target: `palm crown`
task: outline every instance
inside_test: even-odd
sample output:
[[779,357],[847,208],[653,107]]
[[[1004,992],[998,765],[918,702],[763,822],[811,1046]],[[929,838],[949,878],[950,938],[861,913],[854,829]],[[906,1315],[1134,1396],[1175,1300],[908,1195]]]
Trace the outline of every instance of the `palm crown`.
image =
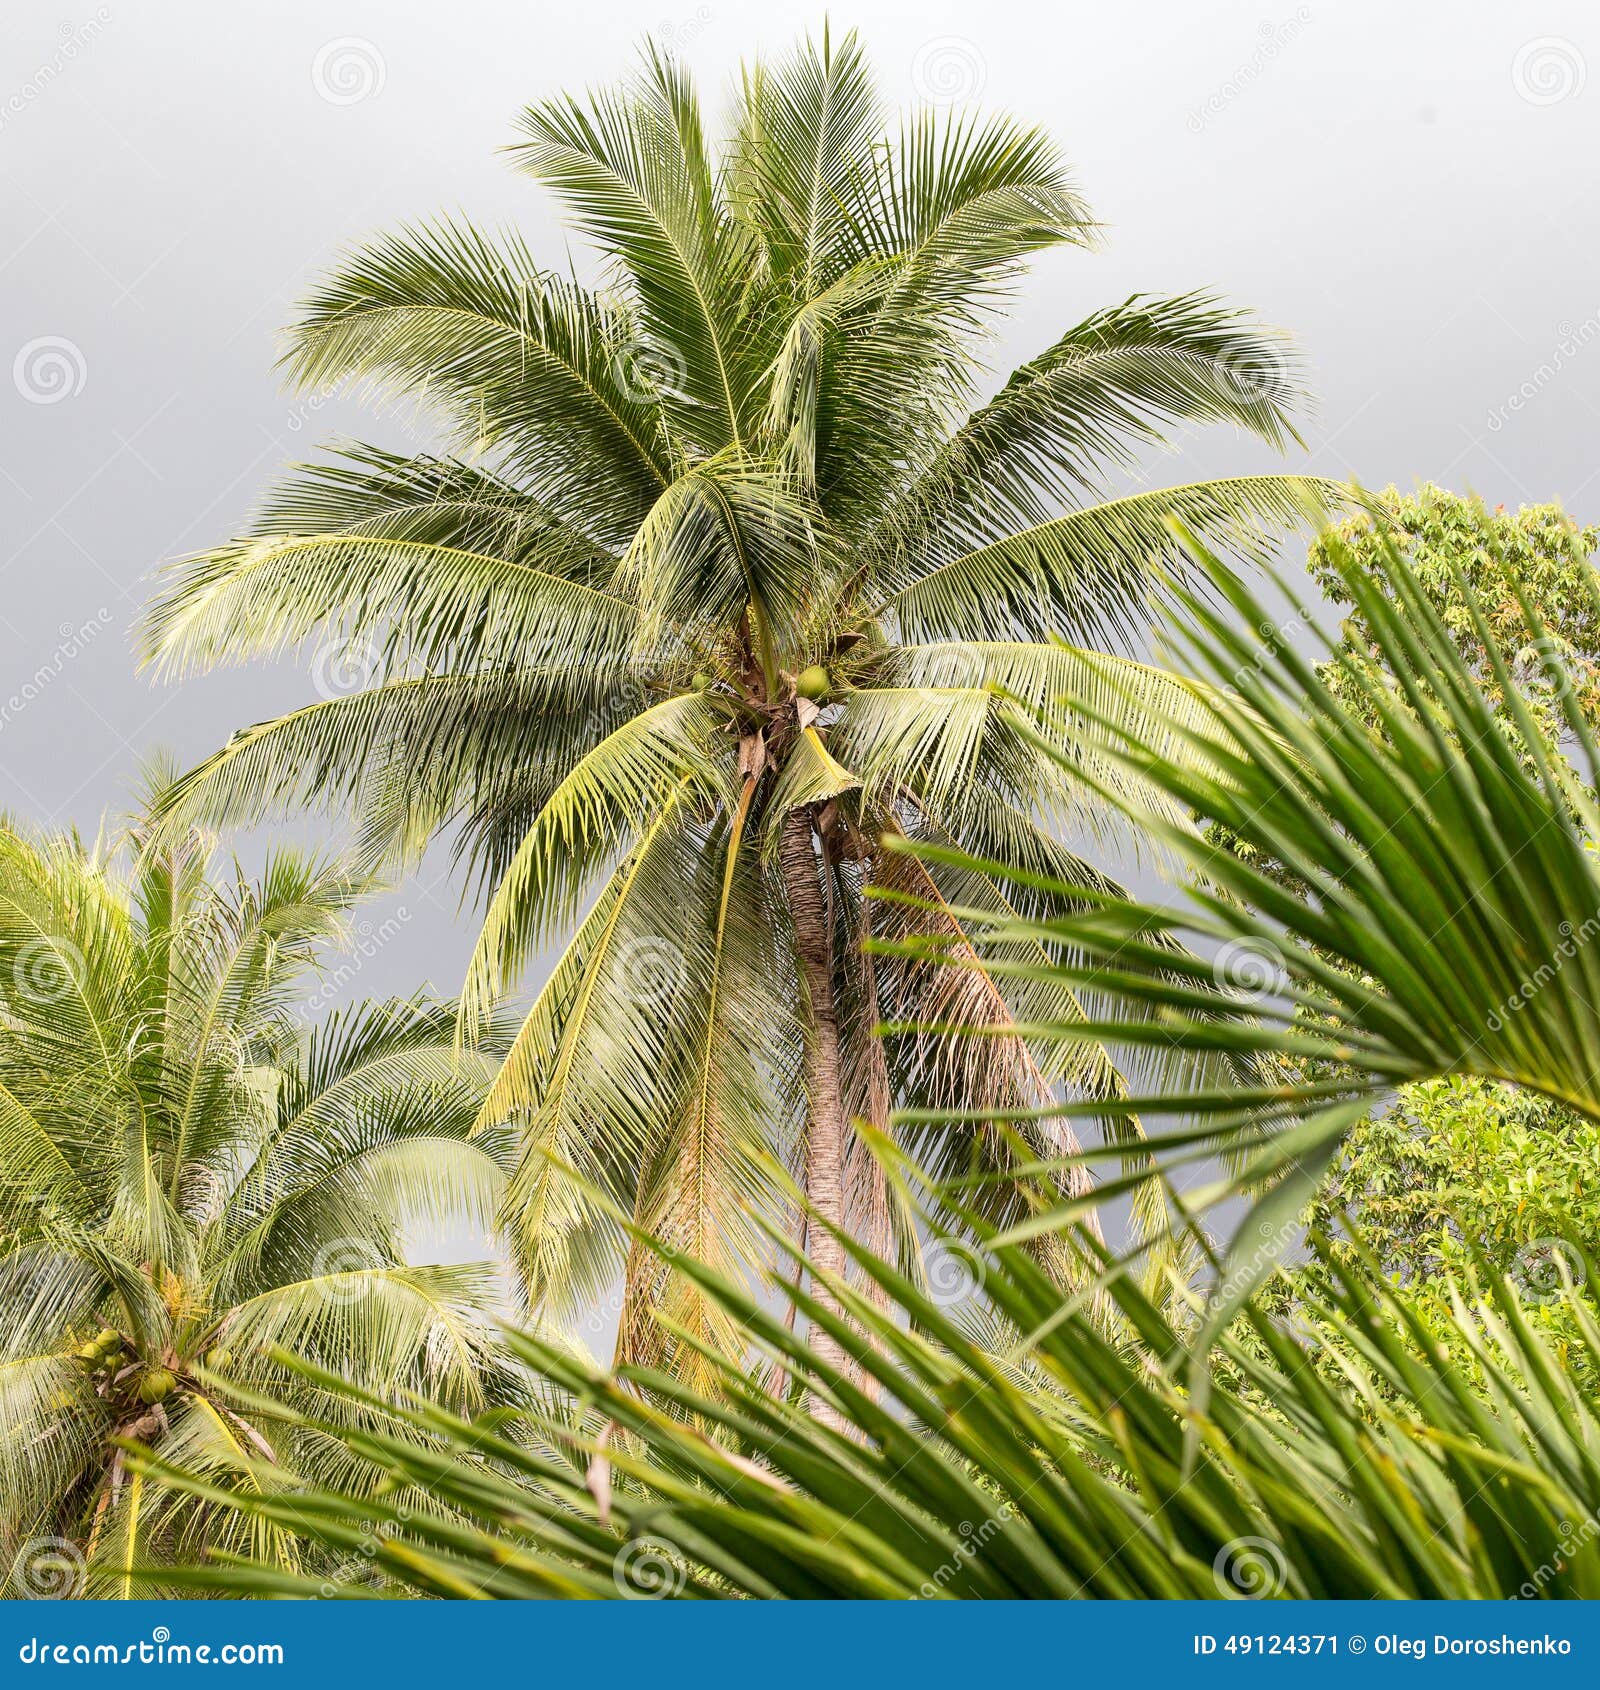
[[[871,958],[861,939],[918,930],[960,936],[953,905],[1029,910],[1029,873],[1081,884],[1087,871],[1062,839],[1101,814],[1024,729],[1044,699],[1095,685],[1124,712],[1182,709],[1174,683],[1124,657],[1115,686],[1051,636],[1128,651],[1157,563],[1179,561],[1165,520],[1175,514],[1222,549],[1252,553],[1328,489],[1299,477],[1257,476],[1105,498],[1107,478],[1174,423],[1224,421],[1282,445],[1298,390],[1280,340],[1203,297],[1133,298],[1072,328],[979,405],[981,338],[1030,253],[1094,238],[1088,210],[1048,138],[1009,119],[918,113],[890,135],[856,42],[824,40],[744,74],[726,144],[714,150],[688,79],[654,50],[626,89],[527,110],[515,162],[554,190],[606,262],[599,290],[539,268],[520,241],[443,223],[382,238],[335,269],[292,329],[286,363],[296,382],[413,396],[441,417],[446,453],[401,458],[360,446],[280,487],[243,538],[181,565],[148,622],[148,654],[170,673],[275,653],[306,640],[361,654],[364,685],[238,735],[178,789],[177,811],[239,821],[306,799],[353,810],[373,851],[415,847],[448,826],[489,898],[462,1005],[465,1033],[558,935],[566,940],[485,1105],[482,1121],[520,1120],[525,1151],[511,1199],[528,1292],[556,1307],[596,1293],[629,1255],[619,1211],[700,1260],[738,1266],[764,1254],[758,1215],[785,1204],[774,1170],[789,1160],[822,1221],[911,1254],[916,1230],[849,1133],[853,1115],[884,1123],[892,1103],[1023,1104],[1060,1083],[1096,1094],[1124,1088],[1118,1052],[1068,1039],[879,1038],[885,1020],[1017,1026],[1084,1017],[1068,986]],[[635,1250],[627,1270],[622,1351],[647,1358],[666,1340],[654,1304],[701,1339],[733,1340],[712,1302]],[[938,1167],[1002,1163],[1010,1151],[979,1125],[918,1146]],[[983,876],[880,849],[888,834],[955,843],[1005,866]],[[909,895],[919,907],[864,900],[871,884]],[[823,1227],[811,1244],[822,1268],[841,1264]]]
[[[196,1509],[150,1496],[124,1466],[121,1439],[157,1447],[229,1484],[264,1482],[249,1470],[370,1482],[344,1453],[297,1436],[264,1393],[309,1405],[270,1352],[278,1345],[387,1393],[406,1386],[472,1410],[515,1385],[476,1307],[493,1285],[487,1266],[408,1266],[402,1252],[411,1228],[490,1224],[504,1180],[491,1143],[467,1141],[492,1068],[484,1057],[456,1058],[450,1006],[412,1000],[341,1011],[308,1036],[293,1011],[321,943],[335,936],[355,889],[345,876],[286,852],[270,860],[259,883],[212,884],[204,844],[193,836],[142,853],[124,880],[111,853],[64,838],[38,843],[0,827],[0,1297],[8,1313],[0,1350],[0,1569],[12,1594],[57,1594],[86,1553],[90,1593],[138,1589],[132,1570],[193,1543]],[[297,1565],[290,1542],[271,1532],[239,1547]]]

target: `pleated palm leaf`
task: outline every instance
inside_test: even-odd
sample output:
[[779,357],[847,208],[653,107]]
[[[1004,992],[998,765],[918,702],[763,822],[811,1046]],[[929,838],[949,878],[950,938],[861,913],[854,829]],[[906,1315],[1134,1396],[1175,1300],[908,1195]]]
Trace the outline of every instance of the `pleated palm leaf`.
[[[972,912],[975,943],[1013,950],[1024,937],[1052,949],[1058,973],[1132,1018],[1123,1033],[1195,1053],[1222,1052],[1257,1067],[1257,1083],[1213,1092],[1145,1094],[1125,1106],[1180,1119],[1151,1146],[1172,1179],[1225,1150],[1236,1169],[1193,1198],[1198,1203],[1249,1187],[1261,1194],[1258,1215],[1239,1230],[1236,1258],[1250,1255],[1262,1223],[1293,1222],[1353,1123],[1409,1082],[1464,1075],[1531,1091],[1600,1124],[1600,813],[1594,797],[1600,750],[1555,641],[1525,598],[1520,608],[1534,641],[1508,650],[1466,579],[1457,584],[1483,662],[1475,668],[1397,548],[1366,564],[1331,536],[1324,550],[1371,635],[1372,651],[1353,658],[1328,641],[1332,670],[1321,671],[1297,651],[1290,629],[1313,621],[1251,591],[1191,535],[1188,545],[1232,608],[1232,615],[1190,594],[1170,626],[1175,655],[1203,684],[1181,720],[1155,709],[1157,735],[1130,734],[1114,712],[1097,713],[1090,746],[1209,826],[1177,828],[1109,782],[1101,794],[1160,834],[1192,872],[1186,895],[1174,907],[1101,894],[1076,881],[1042,884],[1044,896],[1094,898],[1091,913],[1019,922]],[[1214,1311],[1220,1321],[1259,1275],[1240,1267]],[[1540,716],[1564,725],[1558,750],[1521,695],[1524,684],[1540,688]],[[1580,1274],[1579,1251],[1567,1242],[1536,1270],[1558,1279],[1563,1261]],[[1060,701],[1070,719],[1081,722],[1096,706],[1081,692]],[[1600,616],[1600,588],[1585,565],[1573,577]],[[1062,1204],[1024,1223],[1049,1230],[1071,1216]],[[1105,1110],[1069,1101],[1051,1108],[1068,1119]],[[1187,755],[1168,756],[1159,735],[1182,734]],[[1052,734],[1035,740],[1046,756],[1063,756]],[[1059,1021],[1037,1029],[1043,1038],[1070,1033]]]
[[[714,147],[689,80],[655,50],[626,89],[528,109],[515,163],[554,191],[604,264],[598,291],[540,267],[520,240],[446,222],[382,237],[337,267],[291,329],[286,367],[302,389],[340,385],[414,401],[440,422],[445,455],[397,457],[360,445],[286,483],[241,539],[179,566],[147,623],[147,656],[169,676],[321,643],[322,700],[239,734],[180,787],[176,812],[236,823],[307,801],[356,815],[373,852],[410,849],[449,828],[489,901],[462,1002],[465,1035],[549,946],[563,944],[484,1110],[522,1121],[526,1153],[511,1200],[529,1292],[557,1312],[599,1296],[625,1265],[622,1355],[659,1356],[658,1303],[708,1342],[739,1337],[691,1281],[663,1276],[585,1192],[598,1188],[676,1248],[731,1268],[765,1258],[757,1216],[782,1210],[765,1157],[788,1160],[824,1220],[909,1256],[915,1235],[847,1125],[856,1115],[886,1126],[892,1104],[1019,1104],[1051,1094],[1120,1095],[1130,1057],[1111,1043],[1013,1036],[1013,1023],[1095,1019],[1074,987],[868,961],[860,942],[879,919],[896,935],[910,918],[861,897],[869,884],[908,884],[933,904],[908,930],[958,934],[946,904],[1033,911],[1032,873],[1076,880],[1111,811],[1029,739],[1029,707],[1069,687],[1183,717],[1189,695],[1132,659],[1155,563],[1180,557],[1163,520],[1175,512],[1230,553],[1254,556],[1331,489],[1303,477],[1262,475],[1106,497],[1110,480],[1177,425],[1221,422],[1284,446],[1301,392],[1281,338],[1203,296],[1137,297],[1079,322],[980,405],[982,341],[1031,253],[1094,240],[1088,209],[1047,137],[1008,119],[919,112],[890,134],[857,42],[824,40],[744,75],[726,144]],[[922,1145],[947,1168],[1009,1165],[1009,1145],[981,1126]],[[975,874],[884,854],[894,836],[955,842],[1002,865]],[[944,1013],[1002,1031],[990,1045],[874,1034],[881,1020],[931,1021]],[[1115,688],[1049,638],[1121,651]],[[842,1262],[826,1226],[812,1240],[825,1269]]]
[[[254,883],[208,875],[208,847],[194,835],[151,848],[136,830],[127,872],[119,848],[65,837],[34,840],[0,826],[0,1464],[0,1577],[7,1594],[138,1594],[127,1567],[230,1540],[225,1525],[154,1494],[126,1466],[118,1439],[135,1438],[211,1474],[216,1483],[287,1487],[308,1476],[360,1488],[372,1478],[336,1441],[302,1435],[282,1413],[247,1403],[241,1391],[272,1392],[288,1408],[314,1406],[316,1395],[270,1357],[275,1348],[300,1355],[376,1392],[409,1388],[466,1413],[513,1390],[518,1371],[495,1342],[484,1304],[497,1285],[490,1265],[409,1265],[404,1250],[418,1229],[489,1229],[506,1182],[492,1138],[468,1139],[495,1067],[486,1055],[456,1056],[453,1005],[417,1000],[368,1004],[331,1014],[309,1034],[302,1018],[320,948],[340,937],[356,888],[344,874],[283,850]],[[301,1566],[293,1540],[265,1527],[235,1543],[284,1566]]]
[[[1218,1345],[1218,1383],[1203,1411],[1186,1384],[1188,1322],[1175,1325],[1123,1274],[1109,1290],[1135,1343],[1122,1347],[1017,1246],[968,1247],[947,1234],[1014,1335],[1007,1357],[972,1342],[959,1312],[850,1243],[870,1293],[835,1280],[831,1293],[787,1291],[873,1387],[799,1338],[781,1312],[730,1281],[674,1258],[787,1371],[834,1406],[840,1431],[713,1356],[719,1391],[707,1396],[658,1369],[604,1376],[531,1339],[514,1339],[519,1354],[611,1425],[603,1438],[554,1419],[538,1454],[441,1411],[419,1409],[412,1440],[355,1434],[353,1451],[389,1471],[398,1492],[427,1487],[455,1508],[447,1521],[332,1491],[225,1500],[201,1476],[142,1461],[156,1481],[309,1537],[363,1572],[324,1594],[363,1598],[384,1589],[440,1597],[925,1598],[1588,1598],[1600,1593],[1600,1539],[1588,1526],[1600,1501],[1600,1418],[1535,1329],[1509,1282],[1488,1299],[1460,1293],[1447,1343],[1377,1271],[1331,1264],[1332,1289],[1298,1311],[1291,1331],[1253,1310]],[[245,1595],[310,1595],[308,1581],[227,1557],[184,1572],[195,1585]],[[1600,1330],[1578,1302],[1579,1347],[1600,1360]]]

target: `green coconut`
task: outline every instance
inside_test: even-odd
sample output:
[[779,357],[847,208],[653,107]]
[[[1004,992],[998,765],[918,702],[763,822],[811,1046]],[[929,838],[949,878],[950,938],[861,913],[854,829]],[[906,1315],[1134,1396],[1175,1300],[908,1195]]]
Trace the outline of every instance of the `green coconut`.
[[704,671],[697,671],[692,678],[692,686],[695,691],[702,692],[710,689],[714,684],[714,678],[708,673]]
[[140,1382],[138,1390],[139,1400],[147,1405],[157,1404],[169,1396],[176,1387],[177,1379],[170,1369],[159,1367],[147,1372]]
[[205,1357],[205,1363],[208,1368],[214,1371],[222,1371],[228,1369],[232,1364],[233,1359],[230,1351],[223,1347],[209,1349]]
[[102,1358],[99,1348],[92,1340],[82,1345],[74,1352],[77,1358],[92,1367],[100,1362]]
[[822,703],[829,697],[831,686],[830,676],[826,668],[820,665],[811,665],[801,671],[796,683],[796,689],[799,696],[813,702]]

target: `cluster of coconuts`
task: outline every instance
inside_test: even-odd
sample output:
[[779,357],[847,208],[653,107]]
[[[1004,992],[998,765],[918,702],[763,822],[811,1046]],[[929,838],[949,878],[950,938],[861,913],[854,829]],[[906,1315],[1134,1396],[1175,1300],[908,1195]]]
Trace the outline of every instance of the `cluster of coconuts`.
[[[120,1333],[107,1327],[75,1351],[76,1356],[90,1374],[101,1374],[109,1381],[129,1359]],[[146,1367],[140,1375],[135,1393],[141,1403],[151,1407],[165,1400],[177,1388],[178,1380],[172,1370],[164,1366]]]

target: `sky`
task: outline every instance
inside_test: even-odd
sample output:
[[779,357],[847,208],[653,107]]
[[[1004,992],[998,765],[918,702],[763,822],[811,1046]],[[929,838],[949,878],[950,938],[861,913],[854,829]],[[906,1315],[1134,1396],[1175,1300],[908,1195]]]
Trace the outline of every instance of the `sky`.
[[[542,192],[497,155],[524,103],[620,76],[650,33],[685,57],[718,108],[743,56],[780,49],[824,19],[820,6],[703,4],[305,3],[91,5],[88,0],[8,0],[0,27],[0,809],[37,824],[93,829],[128,802],[140,760],[161,749],[188,764],[247,725],[314,696],[305,667],[256,668],[160,688],[137,670],[130,633],[161,564],[227,537],[280,467],[338,434],[425,445],[413,424],[283,392],[274,368],[277,332],[332,256],[377,231],[446,210],[521,227],[539,254],[563,264],[567,239]],[[1593,215],[1600,162],[1600,16],[1591,5],[1170,0],[1147,5],[861,3],[832,15],[862,32],[891,102],[971,100],[1043,123],[1061,140],[1107,232],[1102,252],[1051,254],[1022,296],[993,357],[997,373],[1027,358],[1092,311],[1136,293],[1212,288],[1295,334],[1319,400],[1292,466],[1380,485],[1430,479],[1510,505],[1559,497],[1579,518],[1600,518],[1600,227]],[[411,883],[364,915],[340,991],[457,990],[473,930],[442,852]],[[1150,484],[1272,467],[1262,447],[1213,430],[1150,469]]]

